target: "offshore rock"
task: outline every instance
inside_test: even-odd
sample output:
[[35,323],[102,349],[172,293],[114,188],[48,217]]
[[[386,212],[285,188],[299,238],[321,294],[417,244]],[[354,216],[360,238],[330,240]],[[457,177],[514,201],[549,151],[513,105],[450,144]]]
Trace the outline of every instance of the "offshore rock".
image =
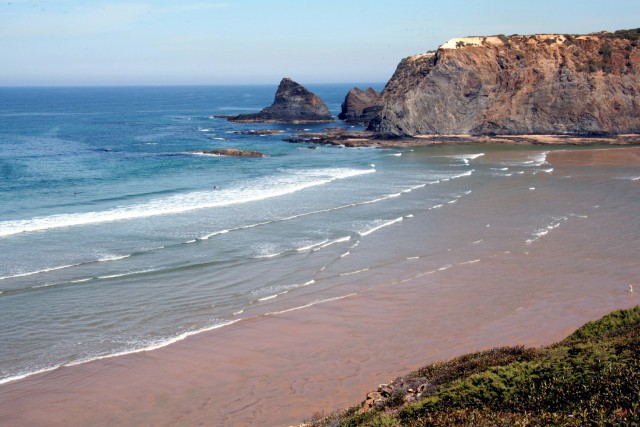
[[638,39],[640,30],[625,30],[612,33],[599,33],[587,35],[551,35],[472,37],[454,39],[439,47],[437,51],[409,57],[402,60],[382,94],[383,107],[368,128],[382,137],[393,137],[423,135],[512,135],[543,134],[616,135],[640,132],[640,51]]
[[229,121],[233,122],[256,123],[320,123],[332,122],[333,118],[324,102],[318,97],[299,84],[288,78],[283,78],[278,87],[273,104],[257,113],[251,114],[244,114],[228,117]]
[[207,155],[220,156],[243,157],[265,157],[264,154],[257,151],[249,150],[241,150],[233,148],[225,148],[227,149],[205,150],[195,152],[195,154]]
[[341,112],[338,116],[339,119],[354,124],[361,124],[366,126],[376,115],[382,108],[382,102],[380,94],[371,87],[365,90],[355,87],[348,92],[341,106]]

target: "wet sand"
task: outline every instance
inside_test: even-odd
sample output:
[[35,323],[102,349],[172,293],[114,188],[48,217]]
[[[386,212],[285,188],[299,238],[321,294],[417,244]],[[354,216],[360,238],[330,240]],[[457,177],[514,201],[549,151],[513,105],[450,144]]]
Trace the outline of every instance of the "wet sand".
[[[546,242],[543,249],[524,254],[503,254],[432,274],[419,260],[408,260],[390,266],[378,283],[366,283],[366,290],[301,309],[246,319],[229,326],[188,338],[162,349],[101,360],[44,373],[0,386],[0,425],[19,426],[63,425],[68,426],[208,425],[232,426],[247,425],[276,426],[296,424],[318,412],[345,407],[362,401],[365,394],[380,384],[425,364],[474,351],[502,345],[545,345],[563,338],[580,325],[616,309],[634,306],[640,299],[626,292],[628,284],[618,278],[607,280],[608,271],[594,277],[578,271],[569,278],[550,275],[576,242],[554,237]],[[614,149],[585,152],[554,152],[547,157],[550,163],[631,161],[640,166],[639,149]]]

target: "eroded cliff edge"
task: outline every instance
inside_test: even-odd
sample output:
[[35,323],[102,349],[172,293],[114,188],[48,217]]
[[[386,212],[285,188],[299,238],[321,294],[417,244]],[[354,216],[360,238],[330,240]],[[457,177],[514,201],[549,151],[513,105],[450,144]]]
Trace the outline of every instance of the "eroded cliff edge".
[[433,52],[413,56],[403,59],[382,93],[383,108],[369,125],[369,129],[384,137],[426,135],[478,135],[575,134],[579,135],[640,133],[640,52],[638,36],[640,29],[578,36],[556,35],[471,37],[450,40]]

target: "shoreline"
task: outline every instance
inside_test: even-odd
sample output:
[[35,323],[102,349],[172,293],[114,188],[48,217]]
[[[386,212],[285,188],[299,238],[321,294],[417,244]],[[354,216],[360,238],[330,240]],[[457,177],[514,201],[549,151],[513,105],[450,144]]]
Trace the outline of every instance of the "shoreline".
[[[529,290],[527,271],[516,271],[530,265],[532,270],[547,254],[540,252],[525,256],[514,254],[483,258],[481,262],[432,271],[419,261],[407,260],[385,268],[373,286],[367,284],[355,293],[327,295],[323,301],[240,320],[231,325],[196,334],[156,350],[132,353],[59,368],[0,385],[0,424],[19,425],[160,425],[205,423],[216,425],[282,425],[299,423],[318,411],[329,411],[358,403],[375,384],[385,382],[430,362],[444,360],[473,351],[506,345],[538,346],[552,343],[586,322],[616,309],[635,305],[637,300],[614,282],[596,291],[582,288],[580,283],[570,283],[567,289],[555,290],[552,282],[536,295]],[[634,164],[640,164],[638,147],[622,150],[553,151],[548,158],[550,163],[584,164],[618,162],[631,158]],[[508,300],[495,303],[497,296]]]
[[[384,331],[386,320],[381,314],[406,310],[399,322],[403,325],[420,317],[420,312],[408,306],[415,297],[412,287],[390,283],[373,290],[347,295],[309,306],[241,320],[225,327],[190,336],[183,340],[152,351],[142,351],[60,368],[0,386],[0,421],[9,425],[165,425],[207,423],[215,425],[285,425],[301,423],[317,412],[328,412],[359,403],[375,384],[387,382],[431,362],[447,360],[470,352],[505,346],[523,345],[533,347],[551,344],[567,335],[587,321],[593,320],[615,309],[632,307],[636,303],[623,293],[587,313],[564,313],[560,309],[550,318],[543,304],[517,308],[490,322],[471,322],[455,328],[449,336],[430,337],[430,344],[401,349],[402,358],[393,349],[397,326]],[[338,355],[331,363],[318,359],[322,353]],[[403,332],[416,336],[420,330],[402,328]],[[435,320],[439,316],[434,314],[418,321]],[[352,351],[372,346],[365,354]],[[273,362],[282,365],[274,372]],[[380,343],[372,342],[378,335]],[[354,338],[363,342],[353,343]]]
[[640,134],[626,134],[607,136],[588,136],[555,134],[505,135],[420,135],[390,139],[380,137],[369,131],[353,131],[343,128],[325,128],[323,132],[300,132],[297,137],[284,139],[284,141],[292,143],[304,143],[326,145],[337,145],[355,148],[360,147],[369,147],[392,148],[440,145],[463,145],[486,144],[511,145],[557,145],[580,146],[608,145],[615,146],[629,146],[640,145]]

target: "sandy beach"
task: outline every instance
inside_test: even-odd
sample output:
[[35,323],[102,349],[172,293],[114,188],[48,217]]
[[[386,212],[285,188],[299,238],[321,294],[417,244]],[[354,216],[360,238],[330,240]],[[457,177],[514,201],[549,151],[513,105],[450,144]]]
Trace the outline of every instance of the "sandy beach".
[[[631,265],[617,274],[616,252],[601,255],[610,261],[610,270],[590,270],[587,258],[588,232],[557,236],[524,253],[497,253],[480,261],[470,260],[450,268],[432,269],[419,260],[408,259],[388,266],[375,282],[361,283],[360,291],[329,295],[299,309],[247,318],[231,325],[200,334],[157,350],[104,359],[39,374],[0,386],[0,424],[10,426],[107,426],[170,425],[271,426],[294,425],[318,412],[346,407],[362,401],[366,392],[424,364],[495,346],[519,345],[540,346],[559,340],[584,323],[616,309],[631,307],[638,303],[637,295],[627,293],[628,281],[640,274],[640,267]],[[619,148],[577,151],[556,151],[547,156],[553,167],[576,164],[621,164],[640,167],[640,148]]]

